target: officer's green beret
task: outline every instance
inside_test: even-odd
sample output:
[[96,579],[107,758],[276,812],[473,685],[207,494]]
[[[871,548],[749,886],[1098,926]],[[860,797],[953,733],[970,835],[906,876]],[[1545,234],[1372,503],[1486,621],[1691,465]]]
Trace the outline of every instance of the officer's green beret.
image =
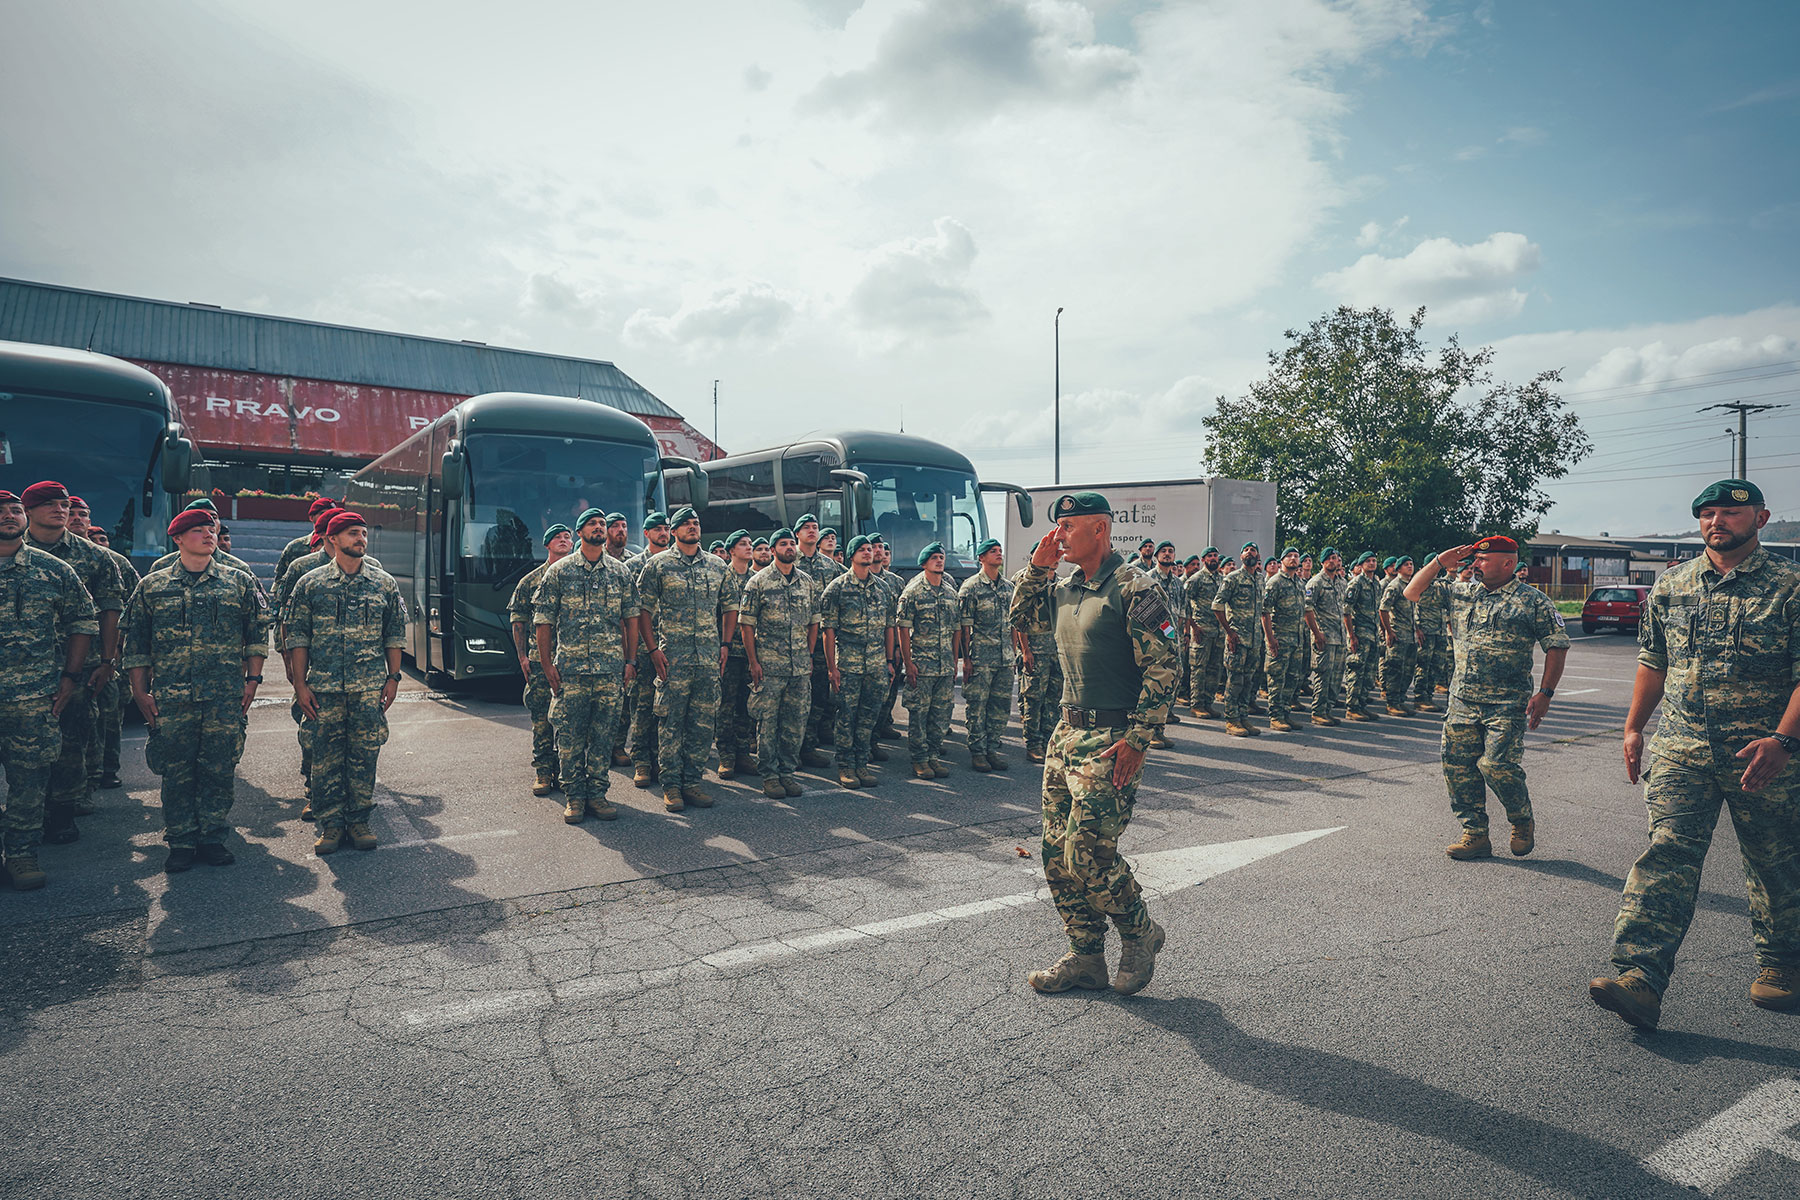
[[846,553],[847,557],[853,556],[863,547],[870,544],[870,539],[862,534],[851,538],[846,548]]
[[942,542],[932,542],[923,548],[919,553],[917,559],[917,564],[923,567],[930,557],[946,553]]
[[1217,547],[1209,546],[1200,554],[1202,558],[1208,555],[1212,555],[1220,553]]
[[722,544],[728,548],[734,547],[738,541],[749,537],[748,531],[741,528],[733,531],[724,538]]
[[1373,551],[1364,551],[1355,559],[1351,565],[1353,569],[1363,564],[1364,562],[1372,560],[1376,557]]
[[1198,555],[1191,555],[1183,562],[1183,566],[1199,563],[1202,556]]
[[1725,479],[1711,484],[1694,499],[1692,506],[1692,515],[1698,518],[1701,508],[1710,505],[1722,506],[1753,505],[1759,508],[1764,506],[1764,497],[1757,485],[1745,479]]
[[1283,549],[1280,557],[1284,558],[1290,554],[1299,556],[1301,552],[1297,547],[1290,545]]
[[1155,548],[1155,552],[1159,554],[1164,547],[1172,550],[1176,547],[1173,542],[1168,540],[1164,540],[1156,544]]
[[1105,497],[1096,492],[1085,491],[1063,495],[1056,502],[1052,513],[1055,518],[1085,515],[1111,515],[1112,509]]
[[797,530],[808,523],[819,524],[817,516],[811,513],[807,513],[802,515],[793,527]]
[[1382,560],[1381,564],[1383,571],[1397,564],[1397,558],[1394,556],[1388,556]]
[[185,510],[205,510],[217,513],[216,505],[208,498],[202,497],[191,502],[187,505]]
[[608,525],[615,523],[622,523],[626,522],[626,518],[622,513],[614,512],[606,514],[605,520]]
[[765,536],[758,536],[752,540],[752,547],[763,546],[769,546],[770,542],[769,538]]
[[642,526],[646,530],[661,527],[667,527],[669,523],[668,515],[659,510],[648,513]]
[[1241,548],[1240,553],[1244,551],[1256,551],[1260,554],[1260,547],[1253,541],[1245,543]]
[[543,535],[543,544],[547,547],[552,540],[560,533],[568,533],[572,535],[573,531],[566,525],[557,522],[546,529]]
[[1395,565],[1397,566],[1414,563],[1414,559],[1410,556],[1400,556],[1395,561]]
[[671,526],[679,526],[690,520],[698,520],[697,511],[691,506],[685,505],[675,510],[670,519]]
[[1327,546],[1322,551],[1319,557],[1319,561],[1322,562],[1333,557],[1341,557],[1338,550],[1333,547]]
[[770,537],[769,541],[772,546],[782,540],[797,540],[796,536],[793,530],[785,527],[775,531]]
[[1145,538],[1140,542],[1139,547],[1140,550],[1147,547],[1153,547],[1155,544],[1152,538]]
[[991,537],[983,540],[976,548],[975,553],[977,559],[988,551],[992,549],[1000,548],[1001,544],[998,540]]
[[582,512],[575,523],[575,528],[578,530],[585,526],[589,521],[598,518],[604,520],[605,514],[601,508],[591,507]]

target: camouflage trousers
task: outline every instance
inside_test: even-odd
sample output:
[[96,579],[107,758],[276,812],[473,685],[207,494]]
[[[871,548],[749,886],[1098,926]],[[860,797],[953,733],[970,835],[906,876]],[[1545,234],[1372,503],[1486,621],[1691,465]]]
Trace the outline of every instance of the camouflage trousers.
[[749,754],[755,739],[754,721],[749,710],[750,682],[747,659],[740,651],[728,656],[721,682],[721,695],[717,724],[717,753],[720,763],[733,763],[737,756]]
[[1791,764],[1763,792],[1747,793],[1738,786],[1744,763],[1727,759],[1727,765],[1706,769],[1652,757],[1645,786],[1651,844],[1630,871],[1616,924],[1612,960],[1620,971],[1635,970],[1660,992],[1666,989],[1676,954],[1693,916],[1703,864],[1722,804],[1729,810],[1743,860],[1756,961],[1759,967],[1800,968],[1800,827],[1794,819],[1800,799],[1800,769]]
[[53,698],[48,696],[28,700],[0,703],[0,760],[7,784],[6,804],[0,828],[4,857],[34,856],[42,840],[46,793],[52,767],[58,759],[63,737],[60,723],[52,711]]
[[1337,704],[1341,696],[1344,667],[1344,647],[1342,643],[1328,642],[1324,647],[1315,649],[1311,679],[1314,696],[1313,713],[1323,716],[1330,715],[1332,707]]
[[840,672],[841,686],[837,694],[837,712],[834,735],[836,763],[840,770],[866,767],[870,763],[872,735],[887,688],[889,672],[884,668],[868,672]]
[[297,728],[297,741],[301,751],[301,773],[303,781],[303,794],[309,802],[312,798],[312,743],[311,728],[297,699],[290,704],[290,714]]
[[1224,714],[1228,720],[1242,725],[1247,721],[1251,704],[1256,694],[1256,678],[1261,673],[1264,656],[1263,635],[1259,627],[1247,637],[1240,637],[1236,649],[1227,651]]
[[1183,701],[1191,702],[1190,659],[1188,640],[1180,637],[1175,644],[1177,656],[1175,666],[1175,699]]
[[532,736],[532,750],[531,761],[535,773],[543,776],[556,777],[559,773],[559,761],[554,727],[550,718],[554,697],[540,663],[531,661],[524,685],[523,702],[530,715]]
[[965,727],[970,754],[986,754],[998,751],[1010,717],[1014,670],[1009,659],[996,662],[974,664],[972,677],[963,683]]
[[626,686],[621,674],[582,674],[561,675],[561,690],[550,706],[549,722],[554,726],[559,763],[559,778],[567,802],[596,802],[605,796],[610,784],[611,761],[619,726],[618,717]]
[[115,677],[96,694],[96,720],[86,751],[86,770],[90,789],[97,787],[105,775],[117,773],[120,763],[120,746],[122,730],[124,689],[119,678]]
[[1440,686],[1448,687],[1453,662],[1450,639],[1442,634],[1427,634],[1418,650],[1414,694],[1415,700],[1420,703],[1435,702],[1435,689]]
[[347,692],[315,692],[319,716],[307,719],[306,728],[312,745],[311,798],[315,822],[320,831],[368,821],[373,805],[373,790],[380,747],[388,740],[389,732],[379,690]]
[[895,705],[904,686],[904,669],[902,663],[896,659],[892,661],[893,669],[885,699],[878,715],[878,728],[884,725],[892,727]]
[[1119,855],[1118,842],[1132,816],[1141,767],[1121,788],[1112,784],[1113,759],[1098,757],[1125,733],[1121,728],[1080,730],[1060,720],[1049,741],[1042,787],[1043,830],[1040,854],[1051,896],[1063,920],[1072,950],[1079,955],[1103,953],[1109,917],[1123,937],[1138,937],[1148,933],[1151,921],[1129,863]]
[[664,788],[695,786],[701,782],[713,748],[720,698],[720,674],[715,660],[691,664],[671,665],[667,679],[656,682],[655,711],[658,731],[657,753],[660,782]]
[[45,832],[65,830],[73,827],[76,806],[86,800],[90,793],[86,762],[87,748],[96,719],[95,693],[84,680],[75,690],[60,716],[61,738],[59,753],[51,769],[45,800]]
[[1269,715],[1272,719],[1289,720],[1292,707],[1305,675],[1304,668],[1305,658],[1303,640],[1308,640],[1308,634],[1300,628],[1289,631],[1278,631],[1276,637],[1279,653],[1272,650],[1268,653],[1265,665],[1269,683]]
[[158,722],[150,737],[158,744],[153,754],[147,747],[146,756],[161,767],[160,801],[163,815],[165,842],[172,847],[194,848],[202,844],[222,844],[230,830],[228,815],[234,799],[235,769],[243,751],[248,721],[240,697],[180,701],[158,700]]
[[908,748],[911,762],[916,765],[944,757],[944,742],[950,727],[955,678],[953,674],[929,675],[920,673],[917,677],[917,683],[906,686],[904,700],[908,714]]
[[1413,680],[1417,663],[1419,646],[1413,633],[1397,634],[1395,644],[1385,647],[1381,665],[1381,680],[1387,703],[1398,706],[1405,700],[1407,692]]
[[659,764],[659,728],[656,704],[656,674],[650,654],[646,651],[636,656],[635,682],[628,690],[620,706],[618,739],[613,745],[626,745],[634,766],[657,768]]
[[1224,669],[1224,639],[1215,622],[1213,630],[1190,638],[1189,653],[1191,665],[1190,698],[1194,708],[1207,708],[1214,702],[1221,688]]
[[1358,630],[1358,648],[1347,651],[1345,662],[1346,684],[1344,706],[1347,711],[1366,711],[1377,681],[1377,673],[1380,661],[1379,634]]
[[761,683],[751,686],[749,707],[757,726],[757,768],[761,777],[766,780],[794,774],[798,767],[810,699],[811,678],[810,673],[790,676],[764,675]]
[[836,705],[832,693],[821,640],[812,653],[809,683],[809,704],[802,744],[802,753],[833,742]]
[[1442,765],[1453,812],[1467,831],[1484,835],[1489,827],[1486,792],[1490,787],[1504,807],[1510,821],[1515,825],[1533,817],[1522,759],[1526,717],[1524,703],[1472,703],[1452,697],[1442,731]]
[[1063,687],[1062,670],[1053,639],[1046,638],[1040,643],[1037,638],[1031,641],[1034,671],[1020,671],[1018,678],[1023,739],[1028,749],[1044,750],[1061,716],[1060,703]]

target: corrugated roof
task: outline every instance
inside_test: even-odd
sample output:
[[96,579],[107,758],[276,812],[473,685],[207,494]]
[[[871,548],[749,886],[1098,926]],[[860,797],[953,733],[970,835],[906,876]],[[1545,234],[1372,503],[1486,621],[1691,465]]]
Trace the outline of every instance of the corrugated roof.
[[343,326],[0,278],[0,339],[87,349],[123,358],[312,379],[468,395],[494,391],[518,391],[592,399],[636,415],[677,417],[681,415],[609,362]]

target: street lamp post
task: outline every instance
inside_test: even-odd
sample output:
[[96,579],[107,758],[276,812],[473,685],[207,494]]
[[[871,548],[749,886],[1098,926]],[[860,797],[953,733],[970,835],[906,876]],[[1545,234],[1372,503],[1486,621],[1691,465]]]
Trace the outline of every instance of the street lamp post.
[[718,439],[718,393],[719,379],[714,379],[713,384],[713,441],[715,454],[719,446]]
[[1064,309],[1058,306],[1054,321],[1054,438],[1053,483],[1060,486],[1060,317]]

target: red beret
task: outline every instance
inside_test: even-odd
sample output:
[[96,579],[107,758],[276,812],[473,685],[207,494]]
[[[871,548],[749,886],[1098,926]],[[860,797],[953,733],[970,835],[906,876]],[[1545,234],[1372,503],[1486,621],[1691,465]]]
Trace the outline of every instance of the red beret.
[[308,520],[316,520],[321,514],[339,507],[338,502],[329,498],[321,496],[316,498],[308,509]]
[[70,494],[62,484],[52,481],[42,481],[27,487],[23,495],[24,506],[28,509],[58,500],[68,499]]
[[313,514],[313,530],[315,536],[321,536],[325,533],[332,515],[341,510],[335,503],[329,507]]
[[20,497],[7,490],[0,489],[0,504],[21,503]]
[[71,508],[91,511],[87,502],[78,496],[71,496],[70,499]]
[[1519,551],[1518,543],[1510,537],[1502,535],[1492,535],[1479,539],[1474,546],[1474,552],[1479,553],[1496,553],[1517,555]]
[[325,531],[327,536],[334,536],[354,527],[366,527],[367,522],[361,515],[345,510],[338,510],[332,514]]
[[168,527],[168,533],[171,538],[177,537],[186,532],[198,527],[213,525],[212,515],[204,510],[187,509],[175,515]]

